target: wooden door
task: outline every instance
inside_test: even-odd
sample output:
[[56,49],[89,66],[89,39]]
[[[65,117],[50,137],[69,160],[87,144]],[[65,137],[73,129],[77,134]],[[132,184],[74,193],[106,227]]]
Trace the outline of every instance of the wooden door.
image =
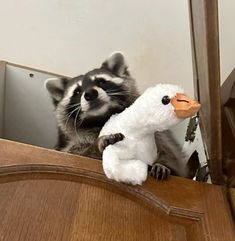
[[0,140],[0,241],[56,241],[63,240],[70,241],[87,240],[92,241],[119,240],[148,241],[152,240],[167,241],[171,240],[180,241],[202,241],[207,240],[230,241],[235,240],[233,224],[226,197],[226,192],[222,187],[174,177],[170,177],[168,181],[158,182],[151,178],[142,186],[135,187],[108,180],[103,174],[101,161],[86,158],[4,140]]

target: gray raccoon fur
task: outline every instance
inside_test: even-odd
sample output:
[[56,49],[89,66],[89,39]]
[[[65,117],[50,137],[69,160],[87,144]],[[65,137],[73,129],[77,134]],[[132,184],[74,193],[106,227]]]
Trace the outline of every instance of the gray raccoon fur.
[[[55,114],[58,126],[58,142],[56,148],[58,150],[91,157],[101,159],[102,153],[102,147],[120,140],[115,140],[114,136],[107,136],[98,138],[99,132],[107,120],[114,114],[119,113],[132,104],[139,95],[135,81],[130,74],[123,54],[116,52],[111,55],[100,67],[89,72],[71,79],[63,78],[53,78],[46,81],[46,87],[52,98],[55,108]],[[182,162],[184,159],[182,155],[181,149],[171,135],[169,131],[156,133],[156,143],[158,147],[159,153],[157,162],[172,170],[173,174],[181,176],[187,176],[186,165]],[[109,144],[103,145],[104,142]]]

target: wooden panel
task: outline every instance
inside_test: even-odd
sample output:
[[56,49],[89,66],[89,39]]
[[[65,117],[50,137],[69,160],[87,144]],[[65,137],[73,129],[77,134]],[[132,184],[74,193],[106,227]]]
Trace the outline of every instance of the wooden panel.
[[3,117],[4,107],[4,101],[5,85],[5,69],[6,63],[4,61],[0,61],[0,137],[2,137],[3,131],[3,123],[4,115]]
[[218,5],[217,0],[196,0],[198,1],[189,0],[189,8],[191,24],[192,47],[194,68],[194,77],[195,89],[202,107],[200,113],[200,125],[208,156],[208,161],[212,182],[218,184],[224,184],[224,179],[222,171],[222,157],[221,134],[220,86],[220,73],[219,50],[218,12]]
[[231,187],[235,187],[235,151],[234,147],[235,141],[235,68],[221,86],[222,113],[222,142],[223,164],[226,176],[227,176],[227,185]]
[[100,161],[36,147],[4,140],[0,140],[0,197],[0,217],[0,236],[2,241],[73,240],[131,240],[135,241],[154,240],[181,240],[200,241],[207,240],[230,241],[234,240],[234,229],[223,187],[200,183],[186,179],[171,177],[167,181],[157,182],[150,177],[143,186],[135,187],[115,182],[106,178],[103,173]]
[[[93,185],[83,183],[75,178],[68,178],[62,175],[58,176],[52,175],[35,174],[33,175],[21,175],[20,180],[12,182],[1,183],[0,194],[15,201],[0,201],[0,213],[4,214],[6,209],[8,211],[0,222],[1,229],[0,234],[6,240],[17,241],[22,240],[26,241],[37,240],[129,240],[159,240],[187,240],[187,236],[192,236],[189,226],[195,223],[196,228],[200,228],[200,224],[195,221],[185,221],[179,222],[173,219],[171,220],[159,210],[154,212],[144,207],[140,204],[119,194],[111,192]],[[202,234],[198,239],[203,240]],[[198,236],[196,231],[194,235]],[[54,176],[55,180],[51,180]],[[9,179],[8,181],[14,181]]]
[[230,188],[228,192],[229,196],[230,203],[233,215],[234,221],[235,219],[235,188]]

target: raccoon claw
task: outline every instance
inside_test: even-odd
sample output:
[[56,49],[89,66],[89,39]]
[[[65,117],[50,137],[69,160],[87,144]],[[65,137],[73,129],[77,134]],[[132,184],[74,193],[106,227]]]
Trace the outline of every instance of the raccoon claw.
[[151,168],[150,175],[154,177],[155,178],[157,179],[155,180],[163,180],[165,179],[170,175],[171,171],[170,169],[163,165],[159,163],[155,163]]
[[102,136],[100,137],[98,141],[98,148],[101,153],[103,152],[105,148],[109,145],[111,145],[115,144],[115,143],[123,140],[124,139],[124,135],[120,133],[115,133],[117,134],[113,134]]

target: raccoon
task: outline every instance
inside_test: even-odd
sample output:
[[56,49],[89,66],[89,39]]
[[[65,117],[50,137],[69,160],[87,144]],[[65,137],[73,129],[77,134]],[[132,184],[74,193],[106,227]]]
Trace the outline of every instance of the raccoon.
[[[139,94],[134,80],[129,73],[128,68],[123,55],[117,51],[111,55],[101,66],[83,75],[80,75],[74,78],[52,78],[47,80],[45,85],[51,96],[55,107],[55,113],[57,121],[59,137],[56,149],[62,151],[70,152],[91,157],[101,159],[101,154],[99,149],[102,149],[101,145],[97,146],[97,138],[101,129],[110,116],[114,114],[119,113],[132,104],[138,96]],[[114,135],[110,142],[121,136]],[[105,142],[104,137],[102,142]]]
[[[123,53],[117,52],[111,55],[100,67],[90,71],[83,75],[80,75],[74,78],[52,78],[47,80],[45,85],[51,96],[55,107],[55,111],[58,127],[58,142],[56,148],[58,150],[86,156],[98,159],[102,158],[102,150],[107,146],[123,139],[125,137],[120,133],[98,138],[100,130],[108,119],[114,114],[120,113],[134,102],[139,95],[136,85],[135,79],[131,77]],[[159,152],[158,159],[153,167],[150,168],[151,174],[158,179],[164,179],[172,172],[177,175],[186,176],[184,171],[182,171],[181,163],[182,154],[180,148],[171,136],[169,132],[164,132],[160,133],[156,133],[156,140]]]

